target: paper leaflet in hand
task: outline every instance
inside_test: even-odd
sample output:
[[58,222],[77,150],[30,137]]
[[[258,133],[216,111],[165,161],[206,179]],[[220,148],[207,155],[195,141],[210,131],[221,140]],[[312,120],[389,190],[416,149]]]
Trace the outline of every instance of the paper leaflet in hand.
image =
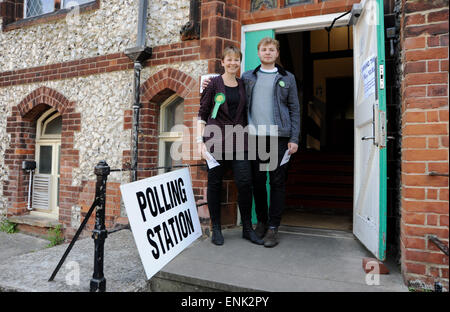
[[280,166],[284,165],[286,163],[289,161],[291,155],[289,155],[289,149],[287,149],[281,161]]
[[211,169],[215,167],[220,165],[212,155],[207,151],[205,152],[207,156],[206,162],[207,161],[208,168]]

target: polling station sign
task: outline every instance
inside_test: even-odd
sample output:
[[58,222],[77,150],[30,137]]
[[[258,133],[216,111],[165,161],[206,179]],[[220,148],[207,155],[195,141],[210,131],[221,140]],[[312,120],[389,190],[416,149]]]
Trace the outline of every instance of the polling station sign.
[[148,279],[149,279],[161,269],[184,249],[201,236],[201,228],[198,216],[188,167],[167,173],[126,184],[120,186],[122,196],[134,238]]

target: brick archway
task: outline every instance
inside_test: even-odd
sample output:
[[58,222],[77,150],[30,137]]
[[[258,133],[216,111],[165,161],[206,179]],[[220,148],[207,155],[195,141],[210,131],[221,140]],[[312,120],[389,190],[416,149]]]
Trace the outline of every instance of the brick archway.
[[11,116],[7,118],[7,133],[11,136],[10,145],[5,154],[5,163],[8,164],[9,172],[8,183],[2,186],[8,201],[8,215],[20,215],[26,213],[29,178],[25,171],[21,169],[22,160],[34,160],[35,154],[36,121],[48,108],[55,108],[62,116],[61,150],[60,161],[60,197],[59,220],[65,227],[70,226],[71,206],[76,203],[79,192],[78,187],[72,187],[72,168],[79,165],[78,151],[73,149],[73,142],[74,132],[80,130],[81,124],[81,114],[74,111],[75,103],[68,100],[64,95],[53,89],[43,86],[31,92],[17,105],[13,107]]
[[156,102],[154,98],[157,94],[166,89],[172,90],[185,100],[194,97],[199,98],[199,93],[194,91],[197,87],[197,81],[192,77],[176,69],[170,68],[166,68],[149,77],[142,85],[141,88],[141,102],[144,103],[151,101]]
[[[142,106],[140,116],[140,128],[142,132],[139,144],[139,158],[138,163],[140,168],[156,167],[158,163],[158,129],[160,108],[160,104],[172,94],[176,94],[184,99],[184,123],[193,133],[193,127],[192,120],[197,116],[199,107],[200,97],[198,79],[191,76],[179,70],[172,68],[165,68],[149,77],[141,86],[141,100]],[[206,172],[196,167],[191,167],[191,174],[194,193],[197,199],[202,201],[206,190]],[[132,125],[132,110],[125,111],[124,129],[131,129]],[[139,178],[153,175],[156,172],[144,172],[137,173]],[[126,151],[124,155],[124,159],[130,158],[130,151]],[[197,163],[199,160],[191,160],[184,163]],[[208,209],[204,205],[202,209]]]
[[[192,127],[192,117],[196,116],[200,99],[197,80],[181,71],[171,68],[165,68],[149,77],[141,86],[141,99],[142,107],[140,111],[140,128],[141,132],[139,142],[138,168],[144,168],[155,167],[158,163],[158,140],[159,108],[161,103],[171,95],[176,94],[184,99],[184,120],[186,126]],[[132,129],[132,110],[125,111],[124,125],[124,129]],[[153,175],[150,171],[138,172],[138,177],[141,178]],[[124,159],[129,160],[131,155],[130,151],[124,151]]]
[[[200,103],[199,82],[198,84],[199,77],[194,78],[184,72],[171,68],[166,68],[156,73],[147,79],[141,86],[141,101],[142,105],[140,122],[142,133],[143,134],[139,144],[139,167],[144,168],[157,166],[158,162],[158,129],[160,108],[160,104],[171,95],[176,94],[184,99],[184,125],[189,128],[191,135],[195,135],[195,131],[193,122],[197,117]],[[206,201],[207,178],[206,169],[201,167],[191,167],[190,170],[192,181],[193,190],[197,203],[202,203]],[[236,196],[231,196],[225,199],[222,207],[223,225],[231,225],[235,224],[236,218]],[[203,205],[198,208],[198,212],[202,222],[202,227],[209,228],[209,214],[207,205]],[[232,178],[228,177],[223,182],[226,193],[236,194],[236,190]],[[155,174],[152,172],[143,172],[137,176],[141,178]],[[202,161],[191,159],[182,163],[197,164]],[[193,155],[193,149],[197,147],[194,143],[191,147],[191,155]],[[128,118],[129,124],[128,128],[131,128],[131,118]],[[128,111],[128,116],[132,115],[132,111]]]

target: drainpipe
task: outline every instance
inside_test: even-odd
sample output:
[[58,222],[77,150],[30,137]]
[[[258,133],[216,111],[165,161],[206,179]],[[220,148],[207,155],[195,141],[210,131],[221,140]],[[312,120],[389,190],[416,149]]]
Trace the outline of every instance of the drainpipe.
[[125,50],[125,54],[134,62],[134,93],[133,114],[132,141],[132,157],[131,161],[132,175],[132,181],[137,181],[138,152],[139,121],[139,114],[141,106],[140,99],[140,77],[144,62],[150,58],[153,50],[145,45],[147,20],[147,14],[148,0],[140,0],[139,4],[137,38],[136,46]]

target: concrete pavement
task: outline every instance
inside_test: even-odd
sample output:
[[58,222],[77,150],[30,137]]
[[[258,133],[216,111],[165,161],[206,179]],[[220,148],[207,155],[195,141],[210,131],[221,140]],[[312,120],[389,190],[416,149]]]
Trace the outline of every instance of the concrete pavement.
[[[280,227],[280,244],[274,248],[266,248],[252,244],[241,238],[241,228],[223,230],[225,244],[217,247],[211,243],[209,238],[201,237],[174,259],[148,282],[145,274],[131,231],[123,230],[110,234],[105,243],[105,265],[106,291],[249,291],[340,292],[353,291],[358,292],[409,291],[403,283],[397,264],[386,263],[391,273],[387,275],[380,275],[380,285],[369,286],[366,282],[366,275],[362,268],[362,258],[372,256],[350,233],[342,231]],[[11,244],[0,243],[0,291],[24,291],[77,292],[89,291],[89,284],[93,271],[94,242],[90,237],[77,241],[53,283],[47,281],[67,247],[67,244],[32,252],[28,252],[42,247],[42,242],[34,242],[35,237],[25,238],[29,243],[28,247],[24,247],[23,252],[12,252],[7,250]],[[0,233],[0,240],[22,239],[23,235]]]

